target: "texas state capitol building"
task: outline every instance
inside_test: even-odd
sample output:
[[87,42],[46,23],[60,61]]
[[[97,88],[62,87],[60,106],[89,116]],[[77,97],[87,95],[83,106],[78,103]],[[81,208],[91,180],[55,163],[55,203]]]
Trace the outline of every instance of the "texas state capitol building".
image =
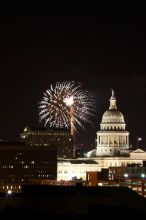
[[70,180],[74,177],[79,178],[86,179],[86,172],[93,171],[99,171],[103,168],[115,167],[120,166],[127,166],[127,164],[143,164],[143,161],[146,161],[146,152],[140,149],[138,149],[130,153],[129,148],[129,133],[126,129],[126,125],[125,120],[123,115],[117,108],[116,100],[113,89],[112,91],[112,95],[110,99],[110,105],[108,110],[103,114],[102,119],[100,125],[100,131],[97,131],[97,144],[96,148],[86,154],[85,158],[71,159],[62,159],[58,160],[58,167],[57,180]]

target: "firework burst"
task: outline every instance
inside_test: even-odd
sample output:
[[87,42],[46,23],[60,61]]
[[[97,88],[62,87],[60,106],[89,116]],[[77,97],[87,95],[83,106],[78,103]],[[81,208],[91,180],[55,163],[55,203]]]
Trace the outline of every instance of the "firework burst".
[[44,95],[41,102],[39,104],[39,113],[40,121],[44,121],[44,125],[47,126],[47,125],[51,128],[67,128],[72,127],[70,128],[77,131],[78,130],[78,126],[84,128],[83,122],[90,123],[92,123],[92,119],[95,113],[95,101],[94,97],[90,92],[85,90],[85,91],[81,89],[81,84],[73,82],[65,82],[61,83],[57,82],[55,86],[51,84],[49,89],[44,92]]

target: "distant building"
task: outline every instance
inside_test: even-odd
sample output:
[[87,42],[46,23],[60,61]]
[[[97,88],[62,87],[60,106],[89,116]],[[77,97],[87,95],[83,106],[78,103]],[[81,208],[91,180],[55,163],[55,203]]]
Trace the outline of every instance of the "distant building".
[[47,147],[49,146],[32,146],[20,143],[0,143],[0,182],[8,182],[6,183],[13,182],[28,182],[30,179],[35,178],[40,178],[53,179],[53,180],[57,178],[57,147],[54,145]]
[[119,180],[121,181],[126,178],[128,179],[129,178],[137,179],[135,178],[141,178],[145,179],[146,177],[146,167],[138,166],[136,166],[136,164],[132,166],[122,167],[110,167],[109,170],[109,179],[112,180]]
[[86,172],[98,172],[102,170],[103,169],[111,167],[124,167],[137,165],[139,166],[143,166],[143,163],[146,162],[146,152],[143,151],[139,149],[135,151],[134,150],[131,154],[130,152],[130,156],[124,157],[125,156],[117,157],[103,157],[85,158],[79,158],[75,160],[58,160],[57,167],[58,165],[57,174],[57,179],[60,180],[70,180],[75,177],[80,178],[81,178],[84,180],[86,180]]
[[73,158],[73,143],[72,136],[69,130],[65,129],[57,129],[47,130],[47,129],[43,127],[39,128],[35,128],[25,127],[23,133],[21,133],[21,136],[26,144],[26,145],[33,146],[50,146],[54,145],[57,146],[57,154],[58,158]]
[[80,158],[82,159],[78,159],[68,160],[70,159],[62,160],[58,160],[57,167],[58,165],[57,172],[57,180],[65,180],[80,179],[86,180],[86,172],[89,171],[100,171],[100,166],[99,168],[98,162],[97,162],[93,160],[88,159],[84,159]]

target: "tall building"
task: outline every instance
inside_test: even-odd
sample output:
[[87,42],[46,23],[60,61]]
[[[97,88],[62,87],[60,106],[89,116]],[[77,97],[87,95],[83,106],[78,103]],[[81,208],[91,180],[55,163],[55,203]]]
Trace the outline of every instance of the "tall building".
[[53,145],[57,146],[57,154],[58,158],[73,158],[73,143],[72,136],[69,130],[65,129],[57,129],[47,130],[47,129],[43,127],[39,128],[35,128],[25,127],[23,133],[21,133],[21,136],[26,144],[26,145],[33,146],[44,146],[48,147]]
[[22,182],[26,182],[30,180],[31,179],[37,178],[37,179],[41,178],[46,179],[53,179],[53,180],[57,178],[57,149],[55,145],[49,146],[36,146],[32,146],[20,143],[8,143],[4,142],[6,143],[0,143],[0,182],[11,182],[15,181]]
[[97,132],[97,142],[96,155],[98,156],[102,155],[107,156],[117,156],[126,153],[128,153],[129,147],[129,133],[130,132],[126,131],[126,125],[123,114],[117,109],[116,102],[116,100],[113,89],[112,91],[112,95],[110,99],[110,105],[108,110],[103,114],[102,119],[100,126],[100,131]]

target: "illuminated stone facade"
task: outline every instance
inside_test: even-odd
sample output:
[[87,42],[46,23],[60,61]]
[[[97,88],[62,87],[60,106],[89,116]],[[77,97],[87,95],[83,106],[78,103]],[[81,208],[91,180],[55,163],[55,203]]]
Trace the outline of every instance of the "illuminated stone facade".
[[74,160],[66,160],[58,161],[57,168],[58,166],[57,173],[57,180],[70,180],[75,177],[79,179],[80,178],[82,178],[84,180],[86,180],[86,172],[97,171],[95,172],[101,171],[102,168],[117,167],[125,167],[128,165],[133,165],[133,166],[137,164],[139,166],[143,166],[143,162],[146,161],[146,152],[140,149],[138,149],[130,153],[129,157],[99,157],[101,156],[97,157],[88,159],[86,158],[81,158]]
[[81,159],[75,159],[73,160],[58,160],[57,167],[57,180],[71,180],[75,178],[80,179],[86,180],[86,172],[89,171],[100,171],[100,167],[98,166],[98,162],[94,161],[95,160]]
[[125,130],[126,128],[126,126],[123,114],[118,110],[117,111],[116,100],[113,90],[112,91],[112,95],[110,99],[110,106],[108,110],[103,114],[102,120],[100,126],[100,131],[97,132],[97,145],[96,156],[104,155],[105,156],[118,156],[125,153],[128,153],[129,145],[129,132]]

